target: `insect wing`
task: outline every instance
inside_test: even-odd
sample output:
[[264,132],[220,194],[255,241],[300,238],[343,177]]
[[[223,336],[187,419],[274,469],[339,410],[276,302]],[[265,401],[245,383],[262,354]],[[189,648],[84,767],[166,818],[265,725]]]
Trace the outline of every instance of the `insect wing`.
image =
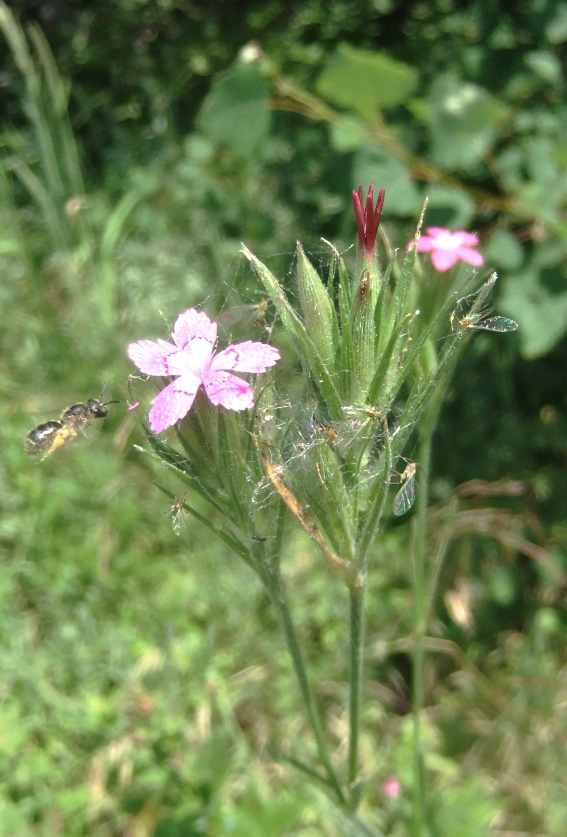
[[183,519],[183,513],[185,498],[186,494],[182,497],[178,497],[169,510],[168,510],[171,516],[173,532],[179,537],[181,530],[181,523],[185,523]]
[[50,451],[54,442],[61,430],[63,426],[60,421],[50,421],[36,427],[27,434],[25,441],[25,450],[31,457],[46,451]]
[[172,510],[171,514],[172,520],[172,528],[175,535],[180,536],[182,516],[181,518],[181,509],[178,510]]
[[240,305],[229,308],[222,312],[217,317],[217,322],[225,328],[228,328],[237,324],[245,328],[261,323],[265,318],[268,310],[269,300],[263,297],[257,304],[250,304]]
[[500,316],[496,316],[492,317],[489,317],[472,324],[469,327],[479,330],[484,330],[503,333],[517,330],[518,324],[514,321],[508,318]]
[[416,484],[415,469],[414,469],[410,476],[405,480],[396,495],[393,502],[393,512],[395,516],[403,516],[412,506],[415,499]]

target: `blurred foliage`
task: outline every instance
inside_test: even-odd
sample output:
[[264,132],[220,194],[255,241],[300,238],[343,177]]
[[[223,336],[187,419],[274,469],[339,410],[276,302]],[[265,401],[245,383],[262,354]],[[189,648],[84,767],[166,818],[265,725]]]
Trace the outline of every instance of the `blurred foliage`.
[[[20,0],[9,5],[23,24],[36,23],[28,38],[1,19],[12,48],[0,50],[0,206],[2,461],[0,530],[3,672],[0,833],[26,835],[212,835],[349,834],[334,818],[324,797],[273,756],[304,733],[273,613],[249,574],[191,523],[175,538],[167,503],[155,492],[149,467],[132,450],[132,422],[117,404],[104,425],[39,466],[27,459],[21,442],[28,430],[78,400],[98,395],[104,379],[109,397],[125,398],[125,343],[153,333],[187,306],[206,300],[209,314],[241,302],[258,303],[257,284],[236,256],[242,240],[275,270],[288,269],[295,238],[322,260],[321,236],[346,249],[354,238],[349,191],[363,181],[386,187],[385,225],[395,247],[410,239],[425,193],[431,198],[425,224],[476,229],[485,255],[504,280],[499,308],[521,322],[517,341],[476,335],[463,359],[438,430],[435,460],[433,530],[448,533],[447,554],[429,649],[426,689],[432,834],[516,832],[562,837],[567,813],[561,778],[565,771],[565,583],[567,426],[564,371],[567,364],[565,65],[567,3],[526,0],[520,4],[341,0],[234,4],[114,0],[104,10],[93,0]],[[362,752],[368,815],[384,833],[404,837],[410,826],[410,588],[406,526],[393,526],[371,579],[368,628],[372,648]],[[332,596],[303,539],[290,543],[288,581],[300,602],[298,628],[307,646],[336,748],[344,747],[342,601]],[[519,494],[477,486],[475,494],[455,493],[456,484],[472,479],[521,481]],[[401,777],[402,796],[385,800],[380,785],[390,775]],[[251,40],[262,48],[238,53]]]

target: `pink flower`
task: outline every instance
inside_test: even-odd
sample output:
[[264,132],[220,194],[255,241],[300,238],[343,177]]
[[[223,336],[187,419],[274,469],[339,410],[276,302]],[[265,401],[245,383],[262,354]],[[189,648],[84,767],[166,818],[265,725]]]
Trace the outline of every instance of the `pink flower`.
[[[479,243],[479,239],[473,234],[463,231],[452,232],[443,228],[431,227],[426,230],[427,234],[420,237],[417,246],[417,252],[431,252],[432,263],[438,271],[443,272],[452,267],[458,259],[476,267],[481,266],[484,262],[483,256],[478,252],[470,248]],[[407,250],[414,246],[414,242],[410,241],[407,246]]]
[[357,190],[353,190],[352,195],[355,215],[358,232],[359,251],[365,252],[367,260],[371,261],[374,254],[378,229],[385,196],[385,189],[380,189],[375,209],[373,205],[373,184],[370,184],[365,207],[363,208],[364,199],[363,188],[361,184]]
[[400,796],[402,788],[401,783],[397,777],[391,776],[382,782],[381,790],[384,797],[394,799]]
[[149,416],[151,429],[158,433],[171,426],[186,415],[191,408],[198,390],[202,383],[209,400],[216,405],[220,404],[228,409],[240,411],[253,406],[253,394],[250,385],[239,377],[229,374],[228,370],[250,373],[261,373],[276,363],[281,356],[277,349],[262,343],[249,341],[230,346],[215,355],[214,351],[217,335],[217,324],[211,321],[205,313],[189,308],[177,318],[172,336],[175,345],[161,339],[157,341],[143,340],[130,344],[127,350],[129,356],[141,372],[150,375],[179,377],[164,388],[153,400]]

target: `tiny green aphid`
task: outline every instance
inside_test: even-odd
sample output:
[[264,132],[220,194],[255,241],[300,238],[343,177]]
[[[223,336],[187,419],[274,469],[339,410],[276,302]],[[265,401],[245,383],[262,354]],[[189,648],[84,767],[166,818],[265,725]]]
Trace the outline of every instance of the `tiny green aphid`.
[[401,516],[411,509],[415,499],[417,463],[409,461],[406,466],[402,474],[398,475],[402,484],[395,497],[393,503],[393,512],[395,516]]

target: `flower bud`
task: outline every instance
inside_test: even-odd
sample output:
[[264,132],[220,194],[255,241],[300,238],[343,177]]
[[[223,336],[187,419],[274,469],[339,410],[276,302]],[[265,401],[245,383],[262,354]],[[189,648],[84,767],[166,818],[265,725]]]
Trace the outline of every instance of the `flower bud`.
[[334,368],[334,338],[337,333],[336,319],[332,301],[326,288],[316,271],[306,256],[300,243],[297,242],[297,257],[298,261],[297,276],[299,294],[305,325],[308,333],[316,347],[322,360],[328,368]]

